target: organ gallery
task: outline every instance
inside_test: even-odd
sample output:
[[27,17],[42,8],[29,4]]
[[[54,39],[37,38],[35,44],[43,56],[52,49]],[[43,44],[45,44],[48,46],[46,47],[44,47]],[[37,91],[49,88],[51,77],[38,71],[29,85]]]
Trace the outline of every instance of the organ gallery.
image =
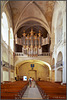
[[42,46],[50,44],[50,37],[48,33],[46,38],[43,37],[41,32],[39,29],[39,33],[36,33],[35,30],[34,32],[32,27],[30,31],[27,35],[24,29],[22,35],[22,37],[20,38],[18,38],[16,33],[15,37],[15,44],[23,46],[22,47],[22,53],[27,55],[30,56],[35,56],[40,55],[44,52],[42,52],[43,47]]

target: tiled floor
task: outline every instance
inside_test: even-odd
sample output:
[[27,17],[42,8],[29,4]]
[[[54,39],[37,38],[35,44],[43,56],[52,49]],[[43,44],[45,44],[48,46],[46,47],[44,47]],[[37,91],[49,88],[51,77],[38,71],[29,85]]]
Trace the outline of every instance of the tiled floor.
[[23,96],[22,99],[42,99],[41,95],[36,85],[35,86],[34,88],[33,85],[30,89],[29,85]]

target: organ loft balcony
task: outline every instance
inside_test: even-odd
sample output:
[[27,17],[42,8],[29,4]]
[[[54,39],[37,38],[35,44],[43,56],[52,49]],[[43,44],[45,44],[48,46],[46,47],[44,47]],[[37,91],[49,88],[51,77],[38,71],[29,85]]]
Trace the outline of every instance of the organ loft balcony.
[[30,55],[24,54],[21,52],[15,52],[15,56],[22,56],[31,57],[44,56],[51,56],[53,54],[50,52],[43,52],[42,54],[34,55]]
[[46,56],[51,56],[50,47],[50,40],[51,42],[49,34],[46,32],[47,33],[42,33],[39,29],[36,33],[36,30],[33,28],[29,28],[31,29],[27,32],[29,33],[25,32],[25,31],[24,29],[22,35],[19,35],[19,31],[16,35],[15,33],[15,56],[22,56],[31,57]]

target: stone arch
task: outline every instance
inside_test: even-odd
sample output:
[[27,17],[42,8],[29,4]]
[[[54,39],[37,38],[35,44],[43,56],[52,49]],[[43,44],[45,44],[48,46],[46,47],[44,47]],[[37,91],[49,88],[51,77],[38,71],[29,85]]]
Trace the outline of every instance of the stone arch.
[[46,62],[39,60],[25,60],[27,61],[23,61],[16,65],[15,68],[15,76],[17,76],[16,73],[16,68],[18,73],[18,67],[19,69],[21,65],[29,63],[35,63],[40,65],[44,67],[45,69],[45,64],[49,70],[49,79],[51,79],[51,68],[50,64],[49,64]]
[[10,29],[10,47],[13,52],[14,50],[14,39],[13,30],[11,26]]
[[57,65],[56,63],[57,71],[57,80],[58,82],[62,82],[63,80],[63,56],[61,50],[58,54],[57,59]]
[[[51,29],[51,32],[52,34],[55,34],[55,44],[57,44],[58,42],[61,42],[62,37],[64,37],[64,32],[63,31],[65,30],[63,28],[64,28],[64,24],[65,23],[63,19],[64,19],[64,12],[65,12],[65,9],[67,9],[65,8],[66,7],[66,2],[64,1],[63,2],[58,1],[55,3],[54,11],[53,11],[53,17],[52,17],[52,29]],[[60,26],[58,24],[62,23],[62,25],[60,25]],[[60,34],[59,34],[59,31],[60,31]],[[59,31],[58,31],[59,28]],[[62,9],[62,10],[61,10]],[[59,20],[58,19],[59,19]],[[60,22],[60,23],[59,22]],[[59,26],[59,27],[58,26]],[[60,28],[59,27],[60,27]],[[56,30],[57,30],[57,31]],[[58,36],[59,35],[59,36]],[[58,39],[57,38],[58,38]]]
[[16,30],[14,30],[14,34],[16,34],[19,29],[22,25],[23,24],[29,21],[35,21],[40,23],[40,26],[42,26],[46,29],[49,34],[50,34],[50,30],[49,27],[47,27],[45,23],[41,20],[37,18],[33,17],[32,18],[28,18],[24,19],[20,22],[22,24],[20,25],[21,24],[18,25]]
[[52,64],[51,67],[53,71],[55,67],[55,58],[53,56],[52,60]]
[[52,75],[51,79],[54,83],[55,79],[55,58],[53,58],[52,61],[52,70],[51,77]]
[[63,56],[61,50],[58,54],[57,58],[57,62],[60,61],[64,60],[63,59]]
[[51,68],[50,64],[44,61],[38,60],[26,60],[22,61],[15,65],[18,66],[19,66],[24,63],[30,62],[34,62],[44,65],[44,64],[48,66],[50,71],[51,69]]
[[[57,33],[54,31],[56,31],[57,19],[60,12],[62,13],[62,18],[63,16],[63,12],[64,12],[66,8],[65,9],[66,5],[66,2],[65,1],[61,2],[63,1],[59,2],[61,1],[56,1],[54,8],[52,20],[52,26],[51,33],[53,34]],[[61,10],[62,9],[64,10]]]
[[[18,31],[16,31],[18,28],[19,27],[23,24],[24,19],[25,20],[31,20],[32,17],[34,19],[37,20],[42,23],[43,22],[45,27],[47,31],[49,31],[50,34],[50,29],[46,19],[42,12],[35,3],[31,2],[31,4],[29,1],[29,5],[28,3],[23,10],[22,11],[22,12],[19,17],[15,27],[14,34]],[[32,9],[31,10],[31,8],[32,8]],[[32,10],[33,10],[33,11],[32,12]]]
[[[8,23],[7,14],[4,12],[2,12],[2,20],[1,18],[2,22],[2,25],[1,30],[2,28],[1,34],[3,39],[6,43],[8,46],[8,30],[9,28]],[[5,33],[6,31],[6,35]],[[4,23],[5,23],[5,24],[4,25]],[[6,38],[5,39],[5,37],[6,37]]]

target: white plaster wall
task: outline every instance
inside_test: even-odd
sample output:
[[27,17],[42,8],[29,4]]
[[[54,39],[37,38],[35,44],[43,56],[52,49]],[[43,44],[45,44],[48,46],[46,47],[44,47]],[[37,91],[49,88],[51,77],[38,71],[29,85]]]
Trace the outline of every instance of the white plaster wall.
[[57,81],[60,82],[62,81],[61,76],[61,71],[57,70]]
[[51,64],[51,57],[49,56],[41,56],[35,57],[31,57],[25,56],[27,57],[23,56],[16,56],[15,59],[15,66],[19,63],[25,60],[40,60],[48,63]]
[[14,78],[14,72],[10,71],[10,77],[11,81],[12,81],[16,80]]
[[[66,83],[66,8],[64,7],[66,7],[66,3],[64,2],[59,2],[61,3],[56,3],[56,6],[54,10],[54,15],[53,20],[56,21],[52,24],[54,24],[53,28],[54,28],[55,37],[55,42],[54,51],[52,57],[55,58],[55,81],[59,81],[58,77],[59,78],[57,75],[57,71],[56,66],[58,54],[61,50],[63,58],[63,83]],[[60,11],[62,12],[63,24],[63,31],[62,38],[61,42],[57,43],[57,39],[56,38],[57,38],[56,27],[58,20],[57,22],[57,17]],[[63,6],[64,4],[65,6]],[[56,14],[56,18],[55,16]],[[60,72],[59,71],[59,73],[60,73]]]
[[64,45],[64,43],[60,45],[56,48],[55,46],[55,51],[54,55],[55,59],[55,81],[59,81],[57,79],[57,74],[56,71],[57,73],[56,68],[57,58],[60,51],[62,52],[63,61],[62,59],[63,65],[63,81],[65,84],[66,80],[66,42]]
[[9,72],[7,71],[3,71],[3,81],[9,81]]
[[[12,20],[12,18],[10,8],[8,2],[7,5],[6,4],[3,8],[2,6],[1,13],[2,15],[2,12],[5,12],[7,16],[8,24],[9,29],[8,30],[8,37],[9,35],[8,40],[8,46],[3,40],[2,38],[1,41],[1,45],[2,43],[1,48],[1,58],[2,62],[3,60],[7,62],[11,65],[13,65],[13,53],[11,49],[10,48],[10,30],[9,32],[11,26],[13,29],[13,27],[12,23],[13,25]],[[8,69],[9,75],[8,74],[7,79],[5,79],[5,77],[7,74],[7,72],[3,72],[3,67],[1,70],[1,83],[3,80],[8,80],[6,81],[11,80],[10,77],[10,69]],[[1,17],[2,17],[2,16],[1,15]],[[4,22],[4,24],[5,24],[5,23]],[[2,33],[1,34],[2,36]],[[5,32],[5,34],[6,34],[6,33]],[[2,66],[1,65],[1,67],[2,67]],[[4,75],[5,75],[5,76],[4,77]]]
[[[37,75],[37,79],[40,78],[42,79],[40,80],[44,80],[47,81],[47,77],[50,77],[49,73],[49,69],[48,66],[44,65],[44,67],[41,65],[36,63],[32,63],[34,64],[34,66],[33,70],[36,70],[37,71],[36,75],[37,73],[36,77]],[[33,69],[31,67],[31,63],[27,63],[22,65],[18,68],[18,75],[21,76],[27,76],[28,78],[31,77],[32,75],[31,74],[33,74],[32,70],[31,72],[30,76],[31,75],[30,77],[29,74],[30,71],[28,71]],[[34,74],[33,76],[35,76]]]

